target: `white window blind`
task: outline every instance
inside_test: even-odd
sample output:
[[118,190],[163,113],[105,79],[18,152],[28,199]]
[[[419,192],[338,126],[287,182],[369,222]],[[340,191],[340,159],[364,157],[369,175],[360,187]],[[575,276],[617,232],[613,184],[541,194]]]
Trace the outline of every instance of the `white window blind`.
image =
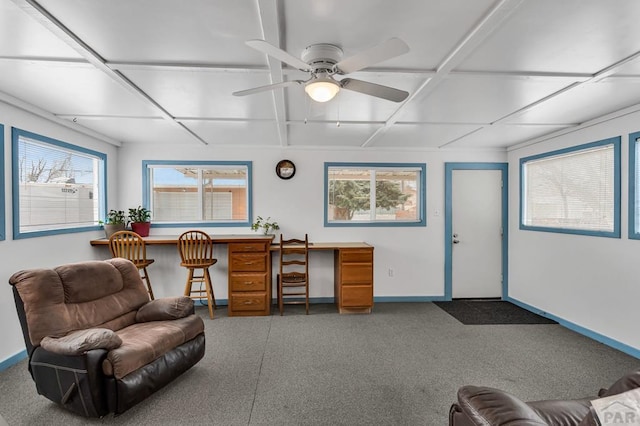
[[613,232],[615,224],[615,153],[613,143],[591,148],[572,151],[558,155],[552,155],[523,162],[523,226],[579,230]]
[[22,234],[96,226],[99,220],[101,182],[105,180],[101,175],[103,169],[104,159],[80,149],[76,150],[66,143],[54,144],[52,140],[43,137],[43,141],[19,134],[17,146],[18,181],[16,188],[18,192],[19,218],[18,232]]

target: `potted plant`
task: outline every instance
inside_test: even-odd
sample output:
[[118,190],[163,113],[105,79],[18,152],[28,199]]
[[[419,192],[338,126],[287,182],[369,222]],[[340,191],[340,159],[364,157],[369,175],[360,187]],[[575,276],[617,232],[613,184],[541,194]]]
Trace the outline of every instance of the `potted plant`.
[[100,221],[100,223],[103,227],[105,231],[105,235],[107,239],[111,237],[111,235],[118,231],[124,230],[126,227],[126,222],[125,213],[123,210],[119,210],[111,209],[108,213],[104,221]]
[[260,216],[257,216],[256,221],[251,225],[251,229],[254,231],[262,230],[264,235],[268,235],[270,230],[280,230],[278,223],[274,221],[270,221],[270,217],[264,219]]
[[128,216],[131,223],[131,227],[132,231],[138,234],[143,237],[149,236],[151,212],[142,206],[138,206],[137,208],[129,208],[129,212]]

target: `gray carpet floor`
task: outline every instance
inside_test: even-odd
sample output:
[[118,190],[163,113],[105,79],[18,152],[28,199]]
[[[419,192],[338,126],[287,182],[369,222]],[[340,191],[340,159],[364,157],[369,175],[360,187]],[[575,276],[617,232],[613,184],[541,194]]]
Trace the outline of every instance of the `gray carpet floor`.
[[312,305],[308,317],[301,306],[288,306],[284,316],[227,318],[225,308],[217,309],[215,320],[209,320],[206,308],[198,307],[197,312],[205,321],[207,347],[204,359],[174,382],[121,415],[95,419],[85,419],[66,412],[37,394],[24,360],[0,373],[0,414],[9,425],[70,425],[93,424],[178,425],[448,425],[448,408],[455,399],[458,387],[467,384],[488,385],[506,390],[525,400],[590,396],[640,364],[637,359],[575,333],[557,324],[531,325],[464,325],[432,303],[378,303],[371,315],[338,315],[333,305]]

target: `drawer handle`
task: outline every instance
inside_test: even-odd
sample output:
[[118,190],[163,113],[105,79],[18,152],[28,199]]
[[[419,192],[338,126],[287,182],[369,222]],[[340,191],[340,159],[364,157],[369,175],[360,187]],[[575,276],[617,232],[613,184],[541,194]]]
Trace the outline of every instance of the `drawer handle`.
[[247,285],[253,284],[253,281],[245,281],[244,284]]
[[248,261],[243,263],[246,265],[251,265],[255,263],[256,262],[250,262]]
[[244,305],[250,305],[253,303],[250,301],[246,301],[245,300]]

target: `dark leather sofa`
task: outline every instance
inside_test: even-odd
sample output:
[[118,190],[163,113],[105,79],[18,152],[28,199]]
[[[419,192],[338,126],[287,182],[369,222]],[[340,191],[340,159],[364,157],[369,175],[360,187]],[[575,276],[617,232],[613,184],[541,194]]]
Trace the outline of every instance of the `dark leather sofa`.
[[204,356],[205,348],[204,326],[202,319],[194,314],[193,300],[186,297],[163,298],[151,301],[137,269],[129,260],[117,258],[104,261],[91,261],[64,265],[51,269],[32,269],[15,273],[10,280],[28,354],[28,368],[40,394],[69,410],[86,417],[101,417],[109,413],[122,413],[167,384],[194,365]]
[[478,386],[464,386],[459,389],[457,395],[457,402],[450,407],[449,422],[450,426],[498,426],[502,425],[535,426],[545,425],[554,426],[595,426],[600,425],[592,409],[590,401],[600,398],[619,394],[640,387],[640,368],[626,374],[607,389],[602,389],[590,397],[572,400],[547,400],[528,402],[524,402],[508,392],[493,388]]

